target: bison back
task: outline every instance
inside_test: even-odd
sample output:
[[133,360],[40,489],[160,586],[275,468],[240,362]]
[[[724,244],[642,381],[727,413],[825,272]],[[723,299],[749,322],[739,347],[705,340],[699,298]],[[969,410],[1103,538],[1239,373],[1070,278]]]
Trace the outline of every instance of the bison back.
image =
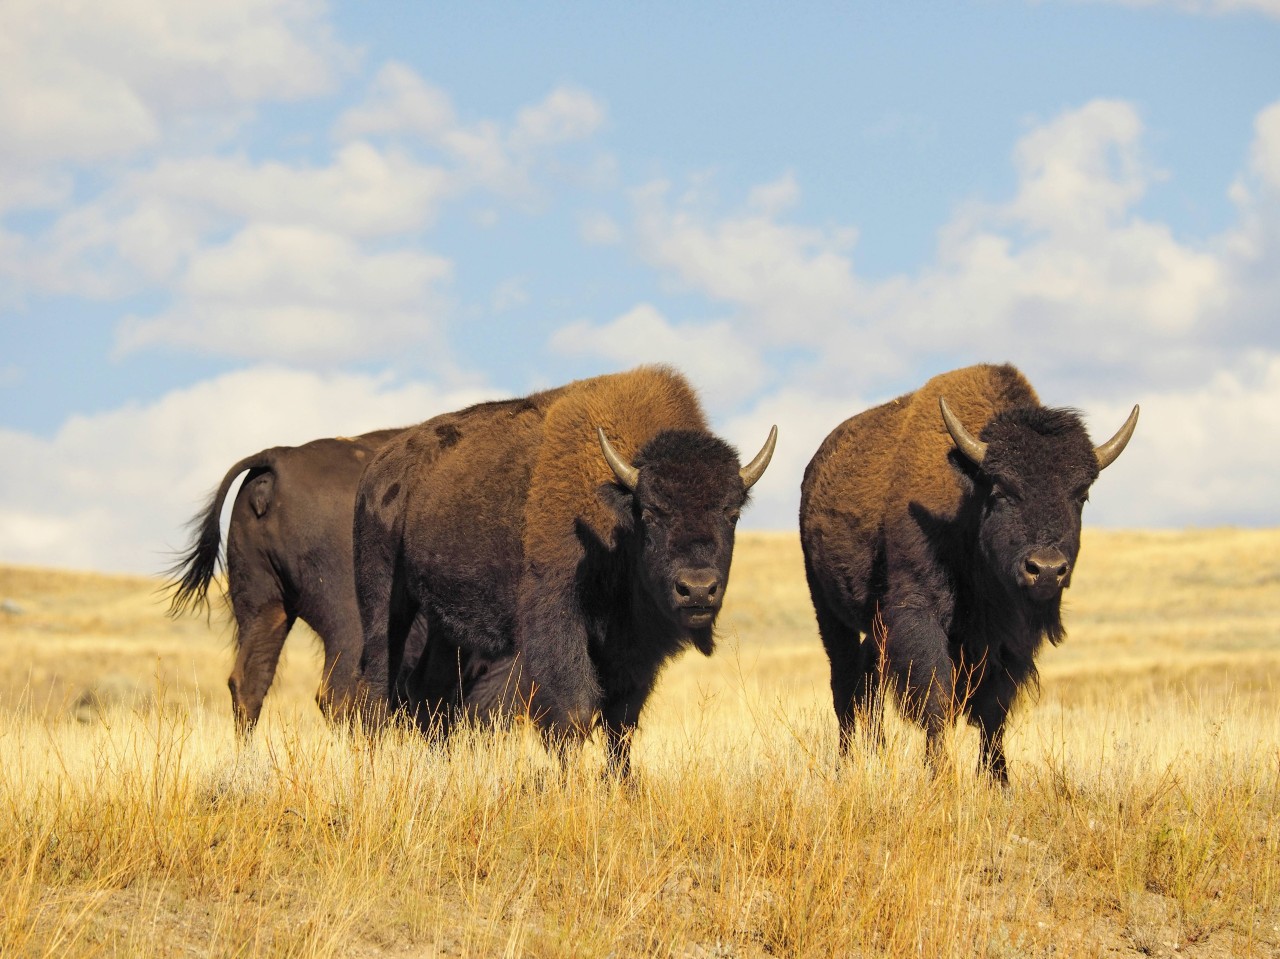
[[680,374],[663,366],[650,366],[572,383],[548,411],[543,439],[533,471],[530,496],[525,515],[524,543],[528,556],[542,563],[564,563],[572,567],[580,558],[580,536],[588,532],[611,550],[615,545],[615,532],[620,520],[609,501],[599,493],[615,480],[601,450],[596,429],[601,428],[622,458],[631,461],[648,441],[663,430],[707,430],[707,422],[692,388]]

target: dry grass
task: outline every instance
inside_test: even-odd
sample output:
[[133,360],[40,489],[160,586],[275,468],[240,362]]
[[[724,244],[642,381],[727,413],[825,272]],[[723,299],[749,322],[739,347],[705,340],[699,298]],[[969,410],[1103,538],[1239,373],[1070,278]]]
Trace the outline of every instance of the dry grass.
[[795,535],[743,535],[716,657],[685,656],[667,671],[636,744],[637,782],[629,789],[601,782],[598,745],[565,777],[554,770],[529,732],[464,735],[446,751],[398,734],[377,749],[323,726],[311,699],[320,666],[312,643],[293,637],[255,749],[236,752],[224,679],[230,664],[226,624],[164,620],[152,580],[0,568],[0,596],[21,608],[0,617],[0,956],[1139,956],[1275,956],[1280,951],[1280,532],[1089,533],[1071,597],[1068,643],[1042,657],[1043,692],[1010,729],[1011,790],[996,792],[975,779],[976,737],[963,729],[954,738],[957,774],[931,782],[922,770],[920,735],[893,722],[886,751],[837,766],[825,660],[815,634]]

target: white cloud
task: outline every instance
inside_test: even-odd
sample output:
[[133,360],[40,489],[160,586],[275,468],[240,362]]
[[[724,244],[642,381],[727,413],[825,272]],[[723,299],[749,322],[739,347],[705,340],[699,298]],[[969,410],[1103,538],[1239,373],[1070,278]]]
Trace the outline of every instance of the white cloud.
[[560,86],[538,102],[522,108],[510,125],[488,120],[463,124],[447,94],[423,80],[411,67],[395,62],[385,65],[374,79],[364,103],[345,111],[334,127],[335,136],[343,140],[364,137],[384,137],[419,141],[451,158],[465,182],[507,195],[521,196],[532,193],[531,169],[542,152],[562,144],[588,139],[604,124],[606,107],[588,92]]
[[178,297],[174,307],[155,317],[125,319],[117,330],[117,350],[126,353],[161,344],[256,360],[283,359],[331,364],[393,353],[411,345],[426,346],[439,338],[444,306],[439,288],[451,277],[451,264],[445,259],[413,250],[367,254],[345,236],[302,228],[255,225],[240,232],[224,245],[196,255],[177,285]]
[[641,304],[606,325],[598,326],[582,321],[561,328],[552,337],[550,345],[553,350],[568,355],[590,355],[603,357],[623,367],[644,363],[667,363],[682,371],[698,386],[704,403],[712,409],[732,406],[757,393],[769,380],[769,371],[756,350],[739,336],[728,322],[701,324],[673,325],[651,304]]
[[444,91],[425,82],[416,71],[403,63],[389,62],[379,70],[363,103],[346,111],[339,119],[334,130],[336,136],[342,139],[360,138],[372,135],[413,134],[433,143],[456,126],[458,121],[451,100]]
[[606,110],[602,102],[586,91],[569,87],[558,87],[540,102],[520,110],[510,138],[513,147],[523,150],[586,139],[595,133],[605,122]]
[[1153,173],[1146,169],[1139,152],[1142,124],[1133,105],[1115,100],[1095,100],[1032,130],[1016,145],[1015,162],[1019,179],[1019,194],[1004,214],[1030,230],[1048,230],[1062,234],[1093,233],[1116,221],[1142,196]]
[[[859,276],[850,253],[856,236],[852,229],[818,230],[781,221],[781,211],[795,202],[798,188],[791,177],[753,190],[748,212],[717,218],[699,209],[698,197],[673,207],[666,184],[654,184],[637,194],[634,242],[640,254],[680,286],[738,307],[733,323],[747,338],[810,351],[818,362],[815,377],[835,386],[854,373],[872,389],[901,380],[912,371],[987,359],[1033,360],[1049,377],[1071,378],[1073,368],[1137,368],[1142,381],[1185,378],[1220,334],[1228,301],[1230,264],[1207,243],[1198,247],[1178,240],[1166,225],[1139,217],[1133,207],[1159,175],[1142,157],[1142,123],[1131,104],[1099,99],[1028,131],[1013,151],[1020,186],[1006,203],[966,203],[939,232],[937,258],[919,271],[873,282]],[[1267,171],[1270,151],[1260,150],[1254,164]]]
[[795,197],[785,183],[780,190],[776,184],[754,192],[755,210],[716,221],[696,208],[701,197],[695,191],[688,200],[674,209],[669,201],[670,186],[664,182],[651,184],[636,193],[636,242],[642,255],[677,281],[681,288],[695,290],[717,300],[738,305],[744,312],[744,323],[771,342],[813,339],[856,314],[865,294],[865,286],[855,275],[849,253],[857,236],[853,230],[826,230],[783,224],[759,208],[767,196],[776,205],[780,196],[791,202]]
[[1113,3],[1125,6],[1141,8],[1158,7],[1170,7],[1185,13],[1215,15],[1225,15],[1243,12],[1248,13],[1257,13],[1273,17],[1280,17],[1280,0],[1083,0],[1083,2],[1102,3]]
[[[1134,397],[1142,406],[1139,424],[1125,453],[1100,477],[1085,514],[1089,523],[1133,528],[1199,525],[1272,523],[1276,521],[1276,477],[1280,475],[1280,388],[1280,353],[1250,353],[1228,368],[1213,372],[1205,383],[1186,389],[1157,389]],[[1111,435],[1129,412],[1123,404],[1102,400],[1088,403],[1091,434],[1097,443]]]
[[104,4],[86,4],[63,0],[11,0],[0,7],[0,156],[34,165],[65,160],[84,162],[122,155],[156,144],[173,121],[192,112],[235,110],[262,100],[289,100],[329,90],[349,54],[333,39],[321,3],[310,0],[229,0],[214,4],[176,4],[162,0],[125,0]]
[[256,366],[170,393],[147,406],[132,404],[103,413],[70,418],[50,440],[0,429],[0,458],[9,465],[0,477],[0,562],[153,572],[170,565],[172,551],[184,545],[185,525],[234,462],[260,448],[301,443],[321,436],[350,435],[374,429],[413,423],[494,395],[474,388],[446,388],[423,382],[397,383],[385,377],[329,375]]
[[97,198],[72,208],[27,246],[25,258],[9,266],[29,291],[111,298],[171,282],[210,241],[244,224],[314,229],[363,240],[416,233],[431,225],[441,204],[460,191],[456,176],[442,168],[422,165],[399,150],[379,150],[366,143],[353,142],[339,149],[328,166],[291,166],[277,162],[251,163],[242,156],[162,159],[151,168],[128,174]]

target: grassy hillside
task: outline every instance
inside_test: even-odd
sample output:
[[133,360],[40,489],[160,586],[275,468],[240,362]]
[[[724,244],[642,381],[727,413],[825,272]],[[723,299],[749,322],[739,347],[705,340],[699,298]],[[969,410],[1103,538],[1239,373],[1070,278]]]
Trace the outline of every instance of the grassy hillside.
[[311,701],[321,666],[313,637],[295,631],[253,750],[235,749],[225,682],[231,659],[225,620],[165,620],[156,580],[0,567],[0,955],[519,956],[1216,956],[1280,955],[1280,531],[1088,532],[1068,605],[1068,642],[1041,657],[1042,689],[1010,726],[1011,790],[993,791],[975,779],[976,735],[963,729],[954,736],[955,774],[931,781],[923,772],[921,735],[895,721],[886,750],[838,767],[827,679],[794,534],[741,535],[715,657],[687,654],[666,671],[635,745],[638,781],[629,789],[600,782],[598,744],[568,777],[558,775],[528,731],[462,737],[447,751],[401,736],[372,751],[363,739],[328,731]]

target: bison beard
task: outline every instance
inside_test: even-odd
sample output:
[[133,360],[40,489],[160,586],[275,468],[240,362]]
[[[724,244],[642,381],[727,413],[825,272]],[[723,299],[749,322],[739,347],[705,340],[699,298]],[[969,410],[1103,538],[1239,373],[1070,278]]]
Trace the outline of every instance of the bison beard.
[[425,621],[429,645],[439,640],[485,656],[519,652],[538,722],[556,744],[582,739],[599,720],[605,731],[609,769],[624,775],[629,771],[629,740],[663,664],[690,644],[710,655],[714,622],[727,584],[737,516],[771,455],[773,435],[754,462],[741,468],[735,451],[710,433],[695,395],[683,378],[666,368],[648,367],[583,381],[518,400],[486,404],[430,420],[383,447],[361,480],[355,515],[356,586],[364,631],[364,674],[375,707],[391,703],[391,682],[401,669],[408,626]]
[[1059,604],[1079,551],[1081,514],[1091,483],[1122,451],[1136,424],[1137,406],[1116,436],[1095,449],[1075,412],[1042,408],[1030,384],[1011,366],[980,365],[937,376],[916,391],[846,420],[827,437],[807,468],[802,486],[800,522],[806,573],[823,644],[828,655],[842,753],[847,752],[859,713],[868,717],[878,741],[881,682],[887,680],[910,716],[926,728],[930,767],[939,766],[941,734],[962,711],[981,735],[981,767],[1001,783],[1008,782],[1003,740],[1004,722],[1022,687],[1036,681],[1035,656],[1045,640],[1057,644],[1064,636]]

